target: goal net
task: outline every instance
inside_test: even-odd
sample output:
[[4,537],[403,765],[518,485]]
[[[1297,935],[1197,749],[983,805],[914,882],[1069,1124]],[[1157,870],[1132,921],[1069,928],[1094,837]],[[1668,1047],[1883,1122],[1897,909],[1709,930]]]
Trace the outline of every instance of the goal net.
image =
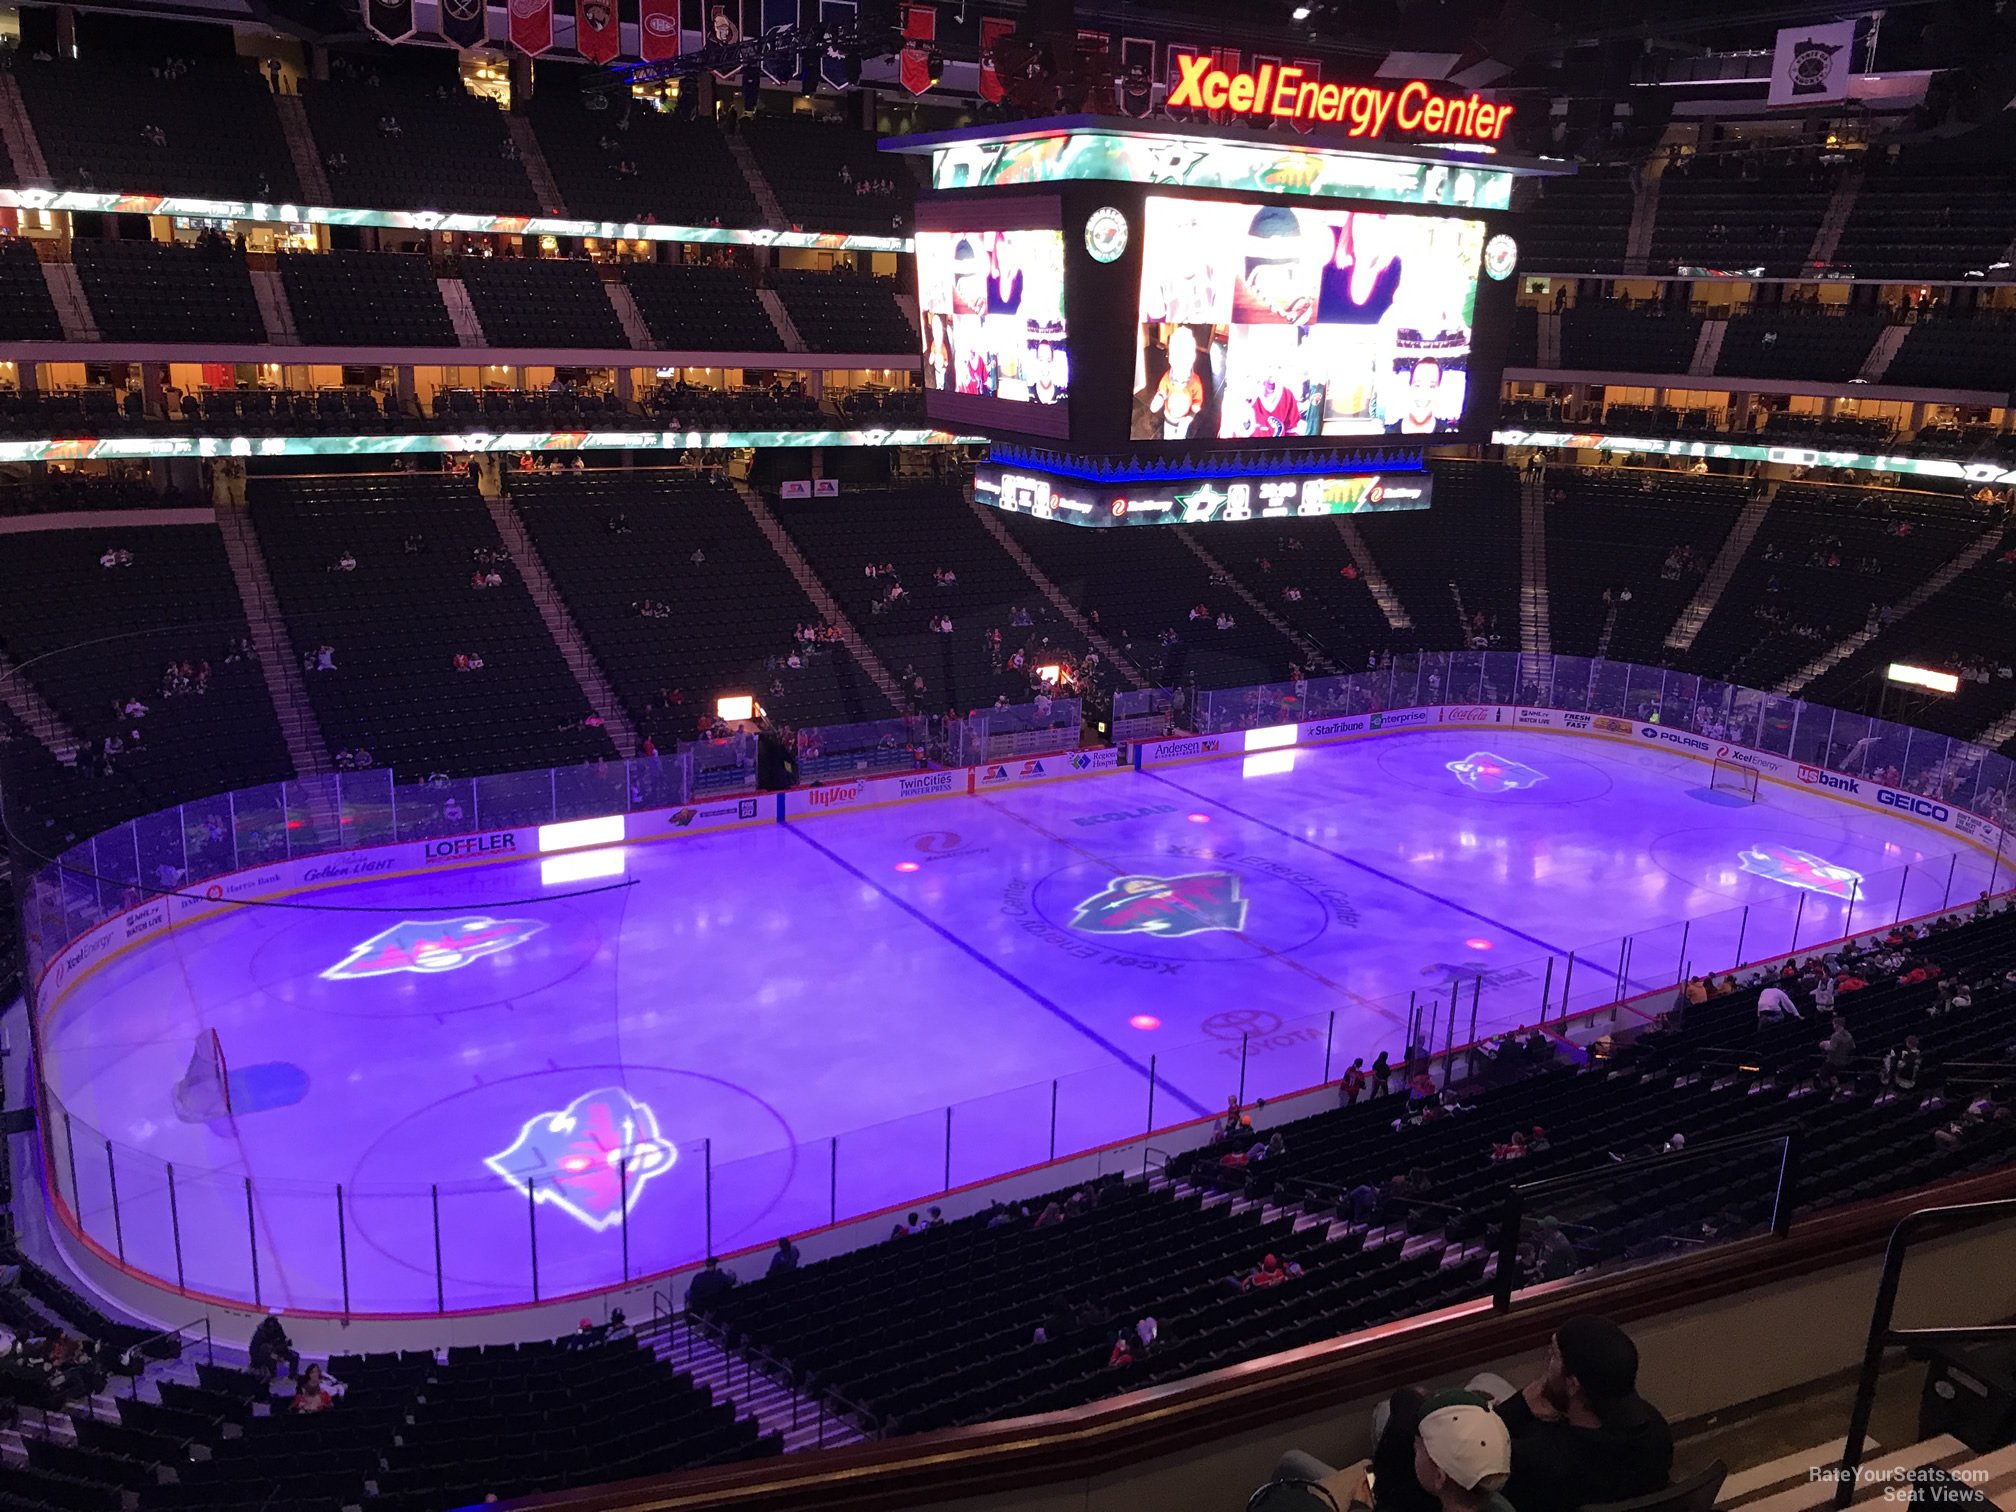
[[173,1094],[177,1115],[188,1122],[206,1121],[231,1115],[231,1102],[227,1065],[216,1030],[207,1028],[199,1032],[184,1076],[174,1087]]
[[1759,773],[1753,768],[1717,758],[1713,763],[1710,787],[1711,791],[1728,793],[1739,796],[1746,801],[1756,802],[1759,790]]

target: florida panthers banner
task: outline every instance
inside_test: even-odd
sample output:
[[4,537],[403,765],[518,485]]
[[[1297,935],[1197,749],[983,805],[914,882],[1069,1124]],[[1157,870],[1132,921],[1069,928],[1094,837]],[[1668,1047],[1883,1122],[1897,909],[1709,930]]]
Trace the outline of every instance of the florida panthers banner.
[[369,29],[387,42],[399,42],[411,36],[415,30],[413,0],[369,0],[364,8]]
[[640,0],[639,17],[639,50],[641,58],[647,61],[658,61],[676,56],[680,50],[680,22],[678,0]]
[[439,30],[442,38],[460,48],[475,48],[487,42],[487,18],[485,0],[439,0]]
[[902,8],[902,28],[905,44],[899,55],[899,80],[908,92],[919,95],[926,93],[933,85],[930,54],[936,41],[938,16],[935,6],[919,3],[908,3]]
[[983,17],[979,23],[979,91],[982,97],[991,103],[999,103],[1004,97],[1004,87],[997,71],[994,51],[998,42],[1014,33],[1015,21],[999,17]]
[[537,56],[550,50],[554,44],[554,0],[508,0],[509,32],[512,45],[528,55]]
[[614,0],[576,0],[576,49],[586,61],[605,65],[614,60],[620,52],[620,35]]

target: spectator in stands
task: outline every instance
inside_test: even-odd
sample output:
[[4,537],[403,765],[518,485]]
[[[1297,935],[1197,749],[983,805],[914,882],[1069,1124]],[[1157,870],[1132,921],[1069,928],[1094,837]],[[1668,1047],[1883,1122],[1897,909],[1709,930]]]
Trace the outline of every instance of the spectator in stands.
[[276,1315],[268,1314],[255,1329],[247,1346],[253,1372],[269,1379],[277,1377],[281,1363],[286,1363],[292,1376],[299,1377],[301,1373],[301,1358]]
[[1757,1001],[1757,1025],[1760,1029],[1782,1021],[1801,1019],[1802,1015],[1795,1000],[1782,988],[1776,985],[1771,985],[1764,988]]
[[309,663],[308,670],[316,672],[338,670],[333,658],[334,647],[325,643],[318,646],[308,659]]
[[297,1385],[289,1408],[290,1412],[299,1414],[323,1412],[333,1405],[334,1397],[325,1380],[322,1367],[317,1364],[310,1364],[302,1375]]
[[800,1262],[800,1251],[788,1236],[779,1239],[777,1249],[773,1252],[766,1274],[769,1278],[795,1272]]
[[1275,1254],[1267,1254],[1255,1269],[1246,1276],[1241,1284],[1244,1290],[1273,1287],[1303,1274],[1302,1266],[1292,1260],[1284,1264]]
[[1392,1071],[1387,1051],[1381,1050],[1375,1058],[1371,1070],[1371,1086],[1369,1098],[1375,1099],[1389,1095]]
[[108,569],[132,566],[134,560],[130,551],[116,547],[108,547],[99,559],[101,567]]
[[1477,1391],[1453,1390],[1435,1394],[1423,1403],[1414,1443],[1414,1475],[1423,1491],[1434,1497],[1442,1512],[1511,1512],[1511,1504],[1502,1493],[1513,1471],[1511,1436],[1504,1420],[1493,1412],[1490,1399]]
[[1886,1052],[1881,1066],[1880,1081],[1886,1089],[1900,1093],[1915,1091],[1922,1068],[1922,1056],[1918,1036],[1906,1036],[1902,1045]]
[[1566,1512],[1589,1504],[1623,1500],[1657,1491],[1666,1484],[1672,1467],[1673,1440],[1665,1419],[1636,1392],[1638,1352],[1624,1331],[1605,1319],[1585,1315],[1563,1323],[1550,1342],[1545,1374],[1496,1408],[1512,1439],[1511,1474],[1504,1493],[1514,1506],[1540,1512]]
[[1819,1042],[1822,1053],[1822,1064],[1818,1085],[1831,1089],[1839,1086],[1851,1071],[1856,1046],[1855,1041],[1842,1016],[1837,1014],[1832,1017],[1830,1033]]
[[687,1305],[689,1310],[705,1311],[738,1283],[733,1271],[721,1266],[718,1258],[709,1255],[702,1270],[693,1277],[687,1293]]

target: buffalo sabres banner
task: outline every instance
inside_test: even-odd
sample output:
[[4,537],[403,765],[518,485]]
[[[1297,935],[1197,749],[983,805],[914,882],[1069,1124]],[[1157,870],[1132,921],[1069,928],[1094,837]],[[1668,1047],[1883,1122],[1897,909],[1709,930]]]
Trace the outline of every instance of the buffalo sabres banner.
[[[857,0],[820,0],[819,20],[830,32],[854,25],[857,14]],[[829,51],[822,51],[819,66],[821,82],[834,89],[841,90],[849,88],[854,81],[849,76],[848,60]]]
[[536,56],[549,51],[554,43],[554,0],[508,0],[509,30],[511,44],[525,54]]
[[909,2],[902,7],[902,32],[906,42],[899,55],[899,80],[908,92],[918,95],[926,93],[933,86],[931,55],[937,36],[938,13],[934,5]]
[[475,48],[487,42],[487,17],[485,0],[439,0],[439,31],[442,38],[460,48]]
[[1129,37],[1121,39],[1120,68],[1117,93],[1119,108],[1131,117],[1145,117],[1152,111],[1156,45],[1153,39]]
[[1842,102],[1848,98],[1852,67],[1855,22],[1851,20],[1821,25],[1786,28],[1778,31],[1767,105],[1792,108]]
[[1007,18],[997,17],[982,17],[979,23],[979,94],[990,103],[999,103],[1004,97],[1004,88],[996,67],[995,48],[999,41],[1013,34],[1016,22]]
[[658,61],[676,56],[680,50],[679,14],[677,0],[639,0],[639,56],[646,61]]
[[[761,11],[764,37],[770,38],[794,29],[799,23],[799,0],[762,0]],[[795,48],[772,48],[765,54],[762,66],[763,74],[772,81],[789,83],[798,77],[798,56]]]
[[620,35],[614,0],[576,0],[576,49],[586,61],[605,65],[614,60],[620,52]]
[[369,29],[387,42],[399,42],[411,36],[415,30],[413,0],[367,0],[365,12]]

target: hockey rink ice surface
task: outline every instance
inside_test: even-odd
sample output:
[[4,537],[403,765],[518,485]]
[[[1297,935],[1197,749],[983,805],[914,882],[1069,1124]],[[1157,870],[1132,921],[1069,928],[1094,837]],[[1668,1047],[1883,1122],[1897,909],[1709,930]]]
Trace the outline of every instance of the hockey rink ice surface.
[[[542,887],[538,860],[469,867],[312,894],[329,909],[242,908],[119,956],[75,985],[43,1030],[46,1075],[74,1136],[53,1155],[90,1238],[131,1265],[196,1292],[251,1298],[271,1306],[339,1310],[377,1313],[510,1305],[545,1298],[599,1287],[941,1191],[955,1186],[1219,1109],[1244,1075],[1247,1099],[1314,1085],[1358,1056],[1402,1052],[1410,994],[1433,1007],[1436,1043],[1470,1036],[1536,1020],[1543,991],[1580,1009],[1674,984],[1685,964],[1707,970],[1803,944],[1970,900],[1991,881],[1992,859],[1935,828],[1767,781],[1757,802],[1710,790],[1707,762],[1606,740],[1491,730],[1417,734],[1068,781],[628,847],[621,882]],[[191,1122],[172,1097],[200,1029],[216,1029],[230,1067],[231,1116]],[[449,968],[413,969],[410,945],[450,926],[482,937]]]

